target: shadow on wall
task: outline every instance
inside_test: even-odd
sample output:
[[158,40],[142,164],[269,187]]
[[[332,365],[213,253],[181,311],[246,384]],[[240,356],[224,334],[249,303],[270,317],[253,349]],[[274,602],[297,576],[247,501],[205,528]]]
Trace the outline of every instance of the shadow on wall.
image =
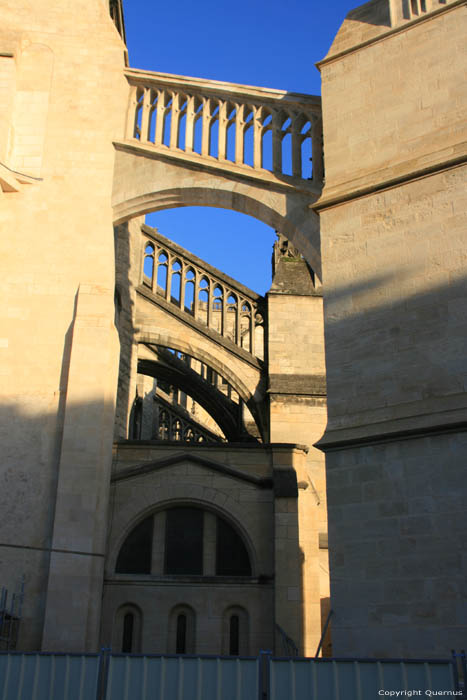
[[[323,443],[339,440],[339,429],[358,429],[345,434],[349,441],[326,453],[333,640],[336,656],[444,657],[465,638],[465,561],[462,557],[467,526],[465,464],[466,448],[465,395],[467,368],[465,361],[465,313],[467,292],[466,277],[461,275],[453,247],[430,268],[428,260],[412,258],[397,269],[340,286],[325,288],[326,350],[329,423]],[[439,267],[444,261],[446,272],[451,264],[450,284],[444,284]],[[428,236],[423,243],[425,251],[431,248]],[[374,441],[365,443],[367,434]],[[457,241],[453,232],[450,241]]]
[[396,275],[387,273],[330,290],[325,297],[325,321],[327,377],[330,423],[335,417],[337,403],[339,415],[351,415],[361,410],[387,409],[392,405],[464,393],[467,380],[467,369],[465,363],[465,321],[466,277],[453,280],[448,286],[436,285],[419,292],[413,292],[409,282],[414,279],[424,279],[427,288],[431,281],[418,263],[408,265]]
[[136,396],[130,396],[133,384],[136,384],[137,360],[137,354],[134,344],[135,329],[133,323],[135,300],[135,291],[131,276],[132,263],[139,265],[138,251],[131,248],[140,237],[132,237],[129,228],[130,223],[126,222],[114,227],[115,258],[116,272],[115,295],[115,324],[118,331],[120,343],[120,353],[114,439],[127,439],[131,408]]
[[330,597],[321,598],[320,606],[321,608],[321,629],[324,631],[327,621],[328,624],[322,644],[322,657],[328,658],[332,657],[332,636],[331,634],[332,618],[328,620],[331,610]]
[[[103,417],[111,409],[103,402],[88,402],[66,406],[67,435],[63,438],[63,402],[56,392],[49,397],[18,397],[17,402],[0,404],[0,443],[2,447],[0,465],[0,589],[4,587],[12,594],[18,592],[21,580],[24,575],[24,594],[17,646],[19,650],[36,651],[41,649],[46,607],[46,596],[52,547],[60,463],[66,450],[65,461],[69,462],[74,442],[76,476],[67,494],[61,483],[61,496],[81,506],[78,511],[69,510],[69,520],[76,519],[76,536],[81,537],[84,529],[89,532],[90,548],[101,552],[105,541],[105,531],[96,517],[109,485],[102,463],[105,459],[110,467],[112,444],[111,433],[107,446],[100,439],[100,451],[87,456],[82,433],[83,426],[93,423],[98,431]],[[70,540],[69,546],[60,550],[64,557],[70,556],[70,573],[78,580],[86,567],[83,563],[85,557],[67,553],[80,547]],[[64,586],[63,595],[69,600],[73,593]],[[90,483],[89,474],[91,470],[94,481]],[[63,625],[68,624],[64,615]],[[70,431],[69,425],[77,427]]]
[[400,2],[403,4],[411,0],[372,0],[359,7],[350,11],[346,16],[345,21],[363,22],[364,23],[376,26],[385,26],[389,28],[391,27],[390,9],[390,2]]

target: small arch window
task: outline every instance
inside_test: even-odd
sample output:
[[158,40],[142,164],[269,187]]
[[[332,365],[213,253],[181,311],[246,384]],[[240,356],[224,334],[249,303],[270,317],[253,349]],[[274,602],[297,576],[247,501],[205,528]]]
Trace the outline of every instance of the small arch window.
[[122,653],[139,653],[141,645],[142,623],[142,614],[140,609],[135,605],[131,603],[127,603],[120,607],[117,611],[113,628],[112,637],[112,648]]
[[186,654],[186,646],[187,638],[186,640],[187,628],[187,618],[186,614],[182,613],[177,616],[176,631],[176,654]]
[[230,616],[229,625],[229,655],[236,656],[234,655],[239,655],[240,640],[239,639],[240,626],[239,615],[235,614]]
[[184,654],[191,654],[195,653],[195,646],[196,618],[194,610],[188,605],[184,604],[179,604],[172,609],[169,616],[169,634],[168,647],[169,653]]
[[248,655],[249,651],[249,616],[247,611],[241,606],[232,606],[225,610],[223,616],[223,628],[222,653],[227,654],[231,656]]
[[124,615],[123,622],[122,647],[122,653],[131,653],[133,650],[134,619],[134,613],[128,612]]

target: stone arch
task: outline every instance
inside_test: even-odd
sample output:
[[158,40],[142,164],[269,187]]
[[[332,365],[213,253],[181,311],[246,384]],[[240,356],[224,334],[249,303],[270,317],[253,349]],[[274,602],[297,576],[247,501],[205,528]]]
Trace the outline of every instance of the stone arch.
[[182,374],[176,369],[156,361],[140,359],[138,363],[138,373],[153,377],[159,380],[163,380],[177,387],[186,394],[192,397],[217,423],[228,441],[241,441],[241,427],[231,405],[223,394],[207,384],[197,375]]
[[170,331],[168,328],[159,329],[142,325],[136,335],[135,341],[139,344],[151,344],[158,345],[178,351],[190,356],[206,364],[221,376],[224,377],[248,407],[254,418],[262,435],[266,435],[267,421],[263,400],[265,395],[260,370],[236,357],[220,347],[215,347],[216,353],[211,353],[206,348],[211,344],[200,336],[199,343],[196,333],[191,334],[189,341]]
[[319,218],[310,207],[319,197],[319,189],[304,184],[302,189],[290,184],[284,177],[264,181],[253,174],[249,175],[220,170],[212,166],[187,163],[153,153],[141,152],[137,148],[122,144],[116,144],[116,155],[113,199],[114,221],[116,225],[135,217],[159,210],[190,206],[208,206],[233,210],[253,217],[281,232],[298,248],[319,277],[321,273]]
[[142,326],[136,336],[136,342],[139,344],[151,344],[160,346],[178,351],[190,356],[197,360],[204,363],[210,367],[216,372],[227,380],[246,404],[254,395],[256,390],[256,386],[251,386],[247,379],[243,379],[229,366],[220,359],[220,352],[217,356],[206,351],[203,347],[199,347],[192,341],[196,339],[192,336],[189,343],[182,338],[167,333],[165,328],[161,334],[152,329]]
[[205,489],[197,484],[183,484],[177,485],[171,483],[156,490],[158,497],[155,502],[150,490],[145,493],[146,501],[145,505],[138,499],[131,500],[122,509],[112,525],[112,529],[115,535],[109,546],[108,567],[110,572],[114,572],[119,551],[126,538],[134,528],[147,517],[151,515],[177,505],[193,505],[218,515],[223,518],[239,532],[247,549],[251,565],[252,575],[257,576],[260,570],[257,550],[245,525],[248,521],[248,515],[244,508],[232,498],[219,490],[210,487],[209,490],[212,500],[206,500]]

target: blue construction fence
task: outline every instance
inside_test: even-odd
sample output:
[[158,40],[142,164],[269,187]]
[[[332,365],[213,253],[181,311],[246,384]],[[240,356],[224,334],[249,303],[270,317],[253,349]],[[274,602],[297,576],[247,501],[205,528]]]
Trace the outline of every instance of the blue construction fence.
[[274,658],[270,652],[262,652],[259,657],[218,657],[212,656],[117,654],[104,650],[99,654],[68,654],[0,652],[0,700],[377,700],[381,698],[430,697],[464,697],[463,688],[466,671],[466,659],[464,651],[447,659],[412,660],[394,659],[336,659]]

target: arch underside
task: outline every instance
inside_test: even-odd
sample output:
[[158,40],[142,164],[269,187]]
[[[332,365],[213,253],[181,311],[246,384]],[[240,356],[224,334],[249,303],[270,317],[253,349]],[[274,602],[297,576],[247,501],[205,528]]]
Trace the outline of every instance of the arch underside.
[[135,148],[126,150],[124,146],[118,144],[116,152],[113,199],[114,223],[118,224],[134,217],[158,210],[190,206],[207,206],[233,210],[253,217],[285,235],[298,248],[317,275],[321,277],[319,218],[310,207],[319,198],[319,193],[306,189],[300,190],[280,182],[262,181],[226,171],[220,172],[202,165],[187,164],[156,154],[138,153]]
[[246,437],[243,433],[238,408],[233,402],[228,400],[223,394],[210,385],[195,372],[188,370],[182,371],[177,367],[170,367],[165,363],[147,359],[140,359],[138,363],[138,372],[167,382],[174,385],[197,401],[215,420],[229,441],[240,441]]
[[[189,356],[204,363],[225,379],[238,394],[240,398],[246,405],[254,418],[260,433],[265,440],[266,435],[267,417],[264,403],[265,391],[265,380],[261,375],[261,371],[249,365],[238,358],[231,356],[226,350],[203,338],[199,343],[196,333],[191,333],[189,337],[181,333],[172,332],[167,328],[159,328],[157,324],[146,324],[141,327],[136,337],[137,343],[143,345],[153,345],[171,349]],[[230,411],[224,410],[225,400],[220,396],[219,401],[212,404],[225,418],[225,422],[220,426],[231,440],[238,439],[238,428],[234,428],[234,420]],[[140,366],[143,372],[153,376],[157,375],[156,367],[151,368],[149,364]],[[192,388],[186,384],[187,393],[192,394]],[[213,416],[212,407],[206,408]],[[201,403],[206,403],[205,397]]]

